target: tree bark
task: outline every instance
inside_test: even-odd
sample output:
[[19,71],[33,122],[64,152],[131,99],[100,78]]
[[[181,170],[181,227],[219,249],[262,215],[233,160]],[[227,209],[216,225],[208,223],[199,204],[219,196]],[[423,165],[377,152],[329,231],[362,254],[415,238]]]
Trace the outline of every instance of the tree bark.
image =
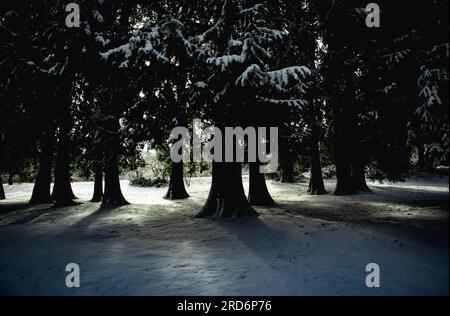
[[[55,199],[55,186],[54,184],[51,192],[51,198],[54,203]],[[77,198],[73,192],[72,193],[72,200],[76,200]]]
[[264,173],[260,173],[260,164],[256,162],[250,162],[249,165],[249,191],[248,200],[251,205],[260,206],[271,206],[275,205],[275,203],[269,192],[267,187]]
[[103,199],[101,206],[103,208],[114,208],[130,204],[124,197],[121,190],[119,175],[118,159],[118,155],[120,143],[120,138],[118,133],[120,129],[119,119],[115,118],[107,122],[107,128],[111,131],[117,131],[118,134],[110,135],[105,152],[105,187]]
[[354,180],[353,178],[355,190],[358,192],[368,193],[372,192],[370,188],[368,186],[366,181],[365,172],[365,168],[364,164],[360,163],[356,163],[354,167]]
[[316,127],[313,126],[312,136],[312,141],[310,151],[311,166],[310,169],[310,179],[308,191],[311,195],[323,195],[328,193],[325,189],[322,172],[320,157],[320,151],[318,139],[317,134]]
[[208,198],[204,206],[197,216],[197,218],[212,217],[219,217],[224,218],[258,216],[258,214],[251,206],[246,198],[242,182],[241,165],[240,163],[235,163],[213,162],[212,175],[212,182]]
[[418,156],[418,166],[420,170],[425,170],[425,150],[423,144],[417,144]]
[[39,167],[38,174],[36,178],[31,199],[30,200],[30,204],[39,204],[54,203],[50,192],[51,190],[51,178],[52,164],[55,146],[55,131],[53,127],[49,127],[44,133],[42,137],[42,146],[41,151],[39,155]]
[[295,179],[293,165],[292,161],[283,159],[283,160],[280,166],[281,177],[280,180],[281,183],[294,183],[295,181]]
[[343,160],[338,159],[336,162],[336,176],[337,180],[335,192],[335,195],[349,195],[356,194],[356,190],[354,186],[354,178],[352,172],[352,168],[348,162]]
[[2,180],[0,175],[0,200],[4,200],[6,199],[5,192],[4,190]]
[[121,190],[119,175],[117,154],[113,154],[106,159],[105,178],[105,189],[102,204],[101,203],[102,208],[112,208],[119,207],[124,205],[128,205],[129,203],[124,197]]
[[340,101],[334,115],[334,128],[335,132],[334,141],[334,151],[337,183],[336,184],[335,195],[352,195],[357,193],[355,185],[355,177],[353,164],[355,160],[355,154],[356,149],[354,145],[354,140],[351,136],[353,126],[351,120],[347,117],[351,116],[351,112],[342,105],[345,101]]
[[337,181],[335,193],[337,195],[349,195],[356,194],[359,192],[368,193],[372,192],[368,186],[366,181],[365,172],[365,164],[358,162],[348,163],[348,159],[344,161],[336,161],[336,173]]
[[186,190],[183,177],[183,162],[176,163],[172,161],[171,166],[171,170],[169,186],[168,190],[164,198],[166,199],[173,200],[185,199],[189,197],[189,195]]
[[103,198],[103,173],[101,164],[97,164],[95,167],[95,171],[94,188],[93,196],[91,200],[91,202],[101,202]]
[[59,137],[57,147],[57,152],[55,172],[55,181],[53,191],[53,197],[55,202],[55,206],[58,207],[74,205],[76,203],[72,200],[75,198],[71,185],[70,162],[70,117],[63,117],[60,126]]

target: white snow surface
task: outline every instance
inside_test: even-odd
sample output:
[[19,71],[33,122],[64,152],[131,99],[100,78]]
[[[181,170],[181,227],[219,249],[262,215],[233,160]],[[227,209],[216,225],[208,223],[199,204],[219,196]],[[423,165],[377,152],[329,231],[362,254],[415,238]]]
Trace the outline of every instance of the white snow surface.
[[[26,203],[31,194],[32,184],[5,185],[7,200],[0,202],[0,294],[7,295],[448,295],[449,278],[448,233],[448,176],[425,181],[419,179],[396,184],[370,184],[375,194],[339,197],[333,195],[311,196],[306,193],[307,182],[296,184],[284,184],[268,181],[269,189],[278,205],[274,207],[256,207],[261,215],[257,218],[222,220],[192,218],[200,209],[208,194],[210,178],[195,178],[187,188],[192,198],[181,201],[170,201],[162,199],[165,189],[131,187],[127,181],[122,181],[122,188],[127,199],[134,204],[111,210],[99,210],[99,204],[87,202],[91,195],[93,183],[72,183],[80,202],[77,206],[57,209],[47,205],[29,207]],[[373,261],[381,267],[381,288],[367,288],[365,266]],[[65,266],[71,262],[79,264],[81,271],[81,288],[67,288]],[[334,181],[326,181],[327,189],[331,192],[334,187]],[[248,188],[248,179],[244,176],[244,185]]]

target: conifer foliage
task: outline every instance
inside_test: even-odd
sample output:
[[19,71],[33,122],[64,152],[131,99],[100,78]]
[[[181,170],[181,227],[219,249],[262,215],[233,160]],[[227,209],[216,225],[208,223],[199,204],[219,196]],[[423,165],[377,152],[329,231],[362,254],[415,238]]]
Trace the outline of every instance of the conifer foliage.
[[[302,172],[310,170],[310,194],[327,194],[323,183],[322,165],[335,165],[337,181],[335,194],[342,195],[371,192],[365,178],[400,180],[416,167],[431,170],[440,164],[448,165],[449,132],[448,113],[448,3],[443,0],[433,0],[427,6],[379,1],[383,16],[381,28],[367,28],[364,1],[325,0],[321,1],[206,0],[190,1],[157,0],[79,0],[80,19],[78,27],[66,26],[67,4],[63,1],[42,1],[18,0],[1,4],[0,12],[0,199],[6,198],[3,184],[6,178],[35,181],[30,203],[66,206],[77,203],[71,184],[75,174],[94,181],[92,201],[107,209],[129,204],[121,189],[121,180],[127,171],[134,170],[143,164],[142,152],[145,147],[166,154],[171,145],[170,132],[177,127],[191,128],[194,120],[199,118],[206,127],[216,126],[223,134],[226,127],[278,127],[280,136],[279,145],[280,166],[271,178],[287,182],[295,181]],[[244,217],[257,215],[254,205],[274,205],[263,174],[258,172],[265,162],[259,161],[214,162],[210,166],[212,177],[209,195],[196,217]],[[169,162],[167,199],[185,199],[190,197],[184,179],[188,161]],[[245,194],[242,178],[243,164],[249,171],[249,195]],[[257,135],[268,141],[272,135]]]

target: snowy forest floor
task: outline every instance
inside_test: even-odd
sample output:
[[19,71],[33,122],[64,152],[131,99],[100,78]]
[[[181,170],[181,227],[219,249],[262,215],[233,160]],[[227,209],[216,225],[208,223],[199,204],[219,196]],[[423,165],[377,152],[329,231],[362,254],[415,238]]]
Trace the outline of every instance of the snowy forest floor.
[[[92,191],[93,183],[74,183],[73,188],[81,203],[73,207],[55,209],[48,205],[29,207],[26,203],[31,194],[32,184],[19,184],[5,187],[8,199],[0,203],[0,294],[9,295],[277,295],[449,295],[448,208],[449,192],[448,177],[436,177],[430,180],[410,179],[406,183],[388,184],[369,183],[375,194],[339,197],[333,195],[311,196],[306,193],[307,183],[283,184],[268,181],[269,189],[278,205],[274,207],[256,207],[261,215],[257,218],[225,220],[194,219],[193,215],[200,209],[207,196],[210,178],[195,178],[187,188],[192,198],[182,201],[167,201],[162,198],[166,189],[132,187],[124,180],[121,187],[127,199],[134,204],[112,210],[99,210],[99,204],[87,203]],[[70,288],[65,287],[66,264],[76,262],[81,268],[81,288]],[[365,266],[373,261],[381,267],[381,288],[367,288]],[[325,185],[331,193],[335,182],[328,180]]]

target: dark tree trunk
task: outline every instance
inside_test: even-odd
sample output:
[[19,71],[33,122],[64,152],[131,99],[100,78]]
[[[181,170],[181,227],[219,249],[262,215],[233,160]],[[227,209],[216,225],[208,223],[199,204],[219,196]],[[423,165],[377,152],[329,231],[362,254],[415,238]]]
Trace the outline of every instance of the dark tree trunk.
[[336,168],[336,176],[337,180],[335,192],[336,195],[349,195],[356,194],[354,156],[362,149],[359,145],[361,140],[358,131],[359,127],[355,123],[360,112],[359,103],[357,100],[358,87],[355,83],[355,72],[356,68],[351,63],[347,63],[346,60],[355,54],[345,40],[349,36],[341,32],[337,32],[333,30],[336,26],[338,20],[337,16],[341,16],[345,10],[343,6],[337,6],[334,19],[330,20],[326,28],[324,40],[328,45],[330,53],[325,56],[324,61],[325,66],[324,69],[324,88],[328,90],[327,97],[327,102],[330,106],[330,124],[332,128],[335,164]]
[[117,132],[118,133],[110,136],[106,146],[105,155],[105,187],[103,199],[101,204],[102,208],[113,208],[130,204],[124,197],[121,190],[119,175],[118,159],[118,155],[120,143],[120,139],[119,135],[120,125],[118,119],[111,119],[107,124],[108,130]]
[[185,199],[189,197],[189,195],[186,190],[183,177],[183,162],[176,163],[172,161],[171,166],[171,170],[169,186],[168,190],[164,198],[166,199],[173,200]]
[[60,125],[59,136],[57,147],[57,152],[55,172],[55,181],[53,191],[53,198],[57,207],[74,205],[76,203],[72,200],[75,198],[71,185],[70,164],[70,117],[64,117]]
[[113,208],[118,207],[130,204],[124,197],[121,190],[119,175],[117,155],[114,154],[106,159],[105,178],[105,189],[102,204],[102,208]]
[[418,165],[419,169],[424,170],[426,169],[425,156],[425,150],[423,144],[419,144],[417,145],[418,155]]
[[311,148],[310,156],[311,162],[310,179],[308,191],[311,195],[322,195],[327,193],[324,186],[320,156],[320,151],[319,144],[317,136],[316,127],[313,127]]
[[95,170],[94,189],[93,196],[91,200],[91,202],[101,202],[103,198],[103,173],[101,164],[99,164],[95,166]]
[[372,192],[370,188],[368,186],[366,181],[365,172],[365,168],[364,164],[357,164],[354,168],[354,182],[355,190],[358,192],[363,192],[368,193]]
[[8,185],[13,185],[13,180],[14,176],[11,172],[11,174],[9,174],[8,181]]
[[55,132],[54,128],[50,127],[44,133],[42,137],[42,146],[41,151],[39,155],[39,167],[38,174],[34,186],[32,196],[30,200],[30,204],[40,204],[53,203],[52,197],[50,193],[51,187],[51,178],[52,164],[54,152],[55,144]]
[[[56,188],[54,184],[53,186],[51,196],[52,201],[54,202],[55,200],[55,188]],[[78,199],[73,192],[72,190],[72,200],[74,200]]]
[[321,169],[319,169],[315,166],[311,165],[310,175],[310,179],[308,188],[308,192],[312,195],[323,195],[327,194],[324,184]]
[[281,175],[280,182],[285,183],[294,183],[295,181],[294,170],[292,161],[288,160],[283,162],[282,161],[280,168]]
[[430,159],[428,156],[427,158],[425,146],[423,143],[419,143],[417,144],[418,154],[418,169],[422,171],[429,171],[433,170],[434,166],[433,159]]
[[0,175],[0,200],[2,200],[6,199],[5,192],[4,190],[2,180]]
[[213,162],[212,177],[212,182],[208,198],[204,206],[196,217],[198,218],[211,217],[219,217],[223,218],[240,217],[257,216],[258,214],[251,206],[246,198],[242,182],[241,165],[240,163],[235,163]]
[[265,174],[260,172],[260,164],[252,161],[249,165],[249,191],[248,200],[251,205],[260,206],[269,206],[276,205],[270,194],[267,187],[265,179]]
[[363,192],[368,193],[372,192],[368,186],[366,182],[365,172],[365,168],[364,164],[357,162],[350,164],[347,161],[343,162],[336,162],[336,173],[337,181],[335,195],[349,195],[356,194],[359,192]]
[[347,161],[339,161],[339,159],[336,163],[336,176],[337,180],[335,192],[335,195],[351,195],[356,193],[356,190],[354,186],[354,178],[352,168]]
[[[336,184],[335,195],[352,195],[357,193],[354,180],[354,169],[352,164],[355,160],[354,155],[356,154],[353,144],[353,140],[350,136],[351,134],[351,122],[347,120],[346,115],[343,110],[341,111],[336,111],[335,120],[335,137],[334,150],[337,182]],[[340,101],[338,104],[342,104]]]

